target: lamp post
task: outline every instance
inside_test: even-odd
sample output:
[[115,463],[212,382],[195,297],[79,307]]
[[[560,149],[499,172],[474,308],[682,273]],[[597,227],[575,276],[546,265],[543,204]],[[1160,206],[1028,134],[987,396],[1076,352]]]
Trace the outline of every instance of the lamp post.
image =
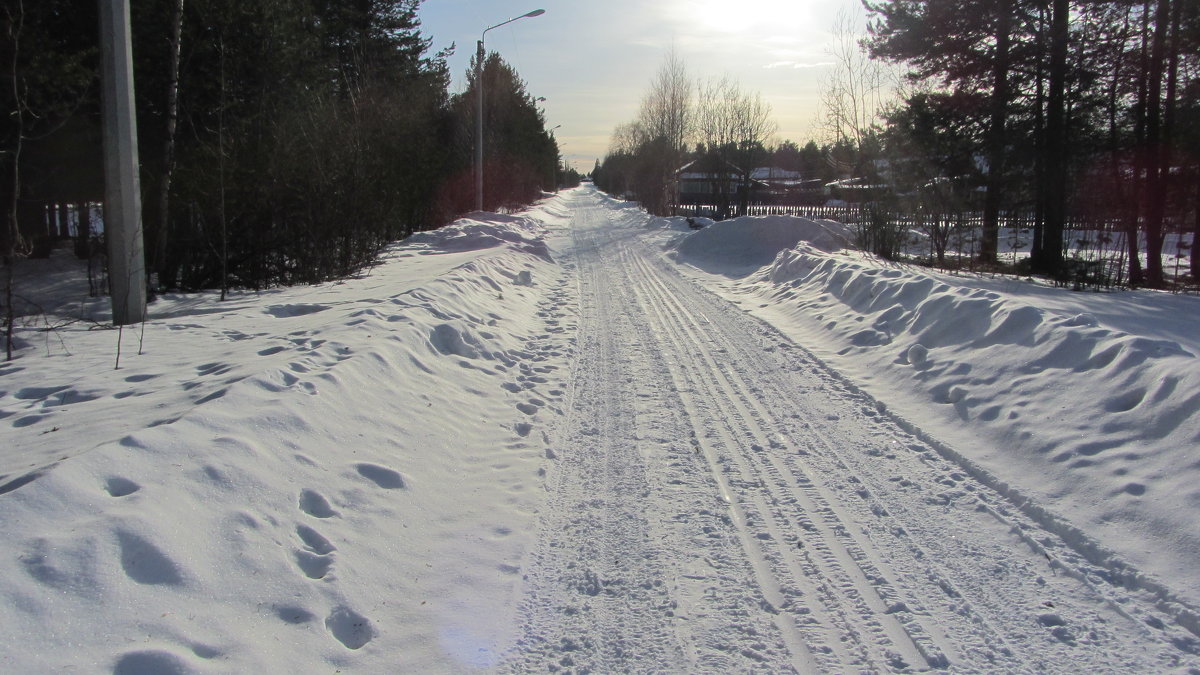
[[558,180],[558,145],[557,140],[554,135],[554,131],[561,128],[562,124],[559,124],[549,130],[548,133],[553,143],[555,152],[553,160],[551,175],[551,180],[552,192],[557,192],[559,187]]
[[483,211],[483,125],[484,103],[483,76],[483,63],[485,56],[484,44],[487,32],[521,19],[540,16],[545,13],[545,9],[537,9],[522,15],[508,20],[490,27],[484,30],[477,45],[476,80],[478,104],[476,126],[476,145],[475,149],[476,171],[476,211]]

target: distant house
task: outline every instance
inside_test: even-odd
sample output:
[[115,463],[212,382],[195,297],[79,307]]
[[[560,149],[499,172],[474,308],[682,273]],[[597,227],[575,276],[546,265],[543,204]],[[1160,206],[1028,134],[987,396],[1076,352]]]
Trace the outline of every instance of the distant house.
[[829,192],[821,179],[805,179],[801,172],[772,167],[761,167],[753,170],[751,174],[752,178],[764,187],[754,195],[754,201],[769,204],[806,205],[821,205],[829,198]]
[[747,203],[756,200],[767,191],[767,184],[751,178],[749,186],[750,195],[744,195],[746,188],[743,183],[743,170],[731,163],[708,157],[688,163],[676,172],[678,202],[680,206],[709,207],[716,219],[723,219],[732,214],[734,205]]
[[[32,241],[42,240],[46,242],[79,234],[98,211],[94,206],[104,199],[104,186],[101,137],[98,121],[81,112],[67,119],[50,133],[25,140],[20,156],[19,177],[19,193],[16,197],[17,222],[21,235]],[[13,194],[10,188],[0,199],[4,212],[11,213]]]
[[736,186],[741,182],[742,170],[729,162],[723,162],[722,171],[713,166],[715,162],[709,159],[701,159],[690,162],[679,169],[676,174],[680,204],[713,204],[721,194],[727,196],[736,192]]
[[857,177],[832,182],[825,185],[833,199],[852,204],[865,203],[875,201],[890,191],[889,185],[881,183],[874,183],[862,177]]
[[803,178],[800,172],[774,167],[760,167],[752,170],[751,175],[752,179],[767,183],[799,181]]
[[717,169],[717,159],[705,158],[688,163],[676,172],[679,206],[709,206],[716,217],[723,218],[747,205],[823,205],[830,199],[832,186],[821,179],[805,178],[801,172],[774,167],[758,167],[750,171],[749,194],[744,194],[742,169],[730,163],[724,162],[721,171]]
[[965,193],[982,186],[984,177],[989,172],[985,157],[974,155],[967,159],[944,156],[919,157],[915,156],[873,160],[873,167],[879,183],[886,184],[896,195],[904,197],[917,197],[933,192],[944,192],[952,188]]

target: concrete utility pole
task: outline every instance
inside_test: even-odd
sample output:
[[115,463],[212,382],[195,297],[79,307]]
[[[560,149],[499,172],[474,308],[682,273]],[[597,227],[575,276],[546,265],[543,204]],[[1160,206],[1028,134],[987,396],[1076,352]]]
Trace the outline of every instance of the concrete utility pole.
[[110,287],[114,325],[136,324],[144,320],[146,311],[146,295],[138,152],[137,147],[131,45],[129,0],[99,0],[102,53],[102,108],[105,179],[104,228],[107,242]]

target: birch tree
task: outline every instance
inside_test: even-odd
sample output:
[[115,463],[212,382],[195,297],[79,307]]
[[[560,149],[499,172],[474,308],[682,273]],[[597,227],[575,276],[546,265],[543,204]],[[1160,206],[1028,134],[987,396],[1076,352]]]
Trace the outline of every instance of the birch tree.
[[829,144],[852,142],[856,148],[861,146],[865,137],[879,128],[883,113],[890,98],[893,78],[887,66],[881,61],[872,59],[861,43],[866,29],[849,9],[843,8],[837,15],[832,31],[834,38],[830,48],[832,66],[821,82],[818,124]]
[[777,129],[770,105],[766,103],[758,92],[745,92],[735,80],[726,77],[705,82],[699,88],[696,116],[696,128],[697,140],[705,145],[710,155],[703,167],[713,176],[718,198],[718,217],[728,216],[732,200],[732,181],[725,177],[732,171],[736,171],[739,183],[742,187],[738,210],[744,214],[748,206],[751,174],[756,164],[767,155],[766,148]]
[[647,186],[648,200],[647,208],[657,213],[664,213],[677,202],[675,172],[681,167],[693,125],[693,84],[687,73],[686,66],[676,51],[672,48],[665,57],[653,79],[649,90],[642,101],[635,130],[642,135],[640,145],[645,149],[643,161],[646,177],[651,184]]

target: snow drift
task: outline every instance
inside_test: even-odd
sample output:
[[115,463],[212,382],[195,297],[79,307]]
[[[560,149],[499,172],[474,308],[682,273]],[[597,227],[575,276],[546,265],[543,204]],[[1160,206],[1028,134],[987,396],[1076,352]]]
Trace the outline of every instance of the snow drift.
[[[737,284],[736,295],[749,294],[761,302],[758,315],[790,332],[898,414],[951,443],[955,452],[1039,517],[1054,528],[1111,570],[1130,576],[1129,583],[1154,587],[1169,599],[1177,588],[1193,607],[1200,606],[1200,522],[1195,517],[1200,500],[1200,365],[1200,329],[1187,341],[1171,321],[1143,320],[1140,335],[1107,324],[1133,328],[1138,321],[1113,315],[1119,296],[1074,293],[1018,282],[950,276],[909,267],[887,266],[857,255],[831,255],[803,242]],[[1155,317],[1155,303],[1190,304],[1190,317],[1200,316],[1200,301],[1140,292],[1135,305],[1143,317]]]
[[791,216],[751,216],[722,221],[706,227],[679,241],[676,247],[676,258],[710,272],[737,275],[770,263],[779,252],[792,248],[801,242],[827,252],[839,250],[849,245],[849,234],[842,225],[829,221],[818,221]]
[[[0,629],[7,637],[0,666],[15,673],[71,667],[92,671],[185,673],[325,670],[451,672],[495,668],[513,637],[513,620],[547,488],[560,475],[562,415],[598,395],[575,390],[575,328],[585,283],[571,258],[555,265],[546,240],[563,236],[572,211],[556,196],[521,216],[478,214],[396,245],[365,277],[311,287],[232,295],[167,296],[154,305],[144,337],[60,321],[53,332],[22,326],[23,359],[0,366],[0,526],[9,554],[0,558]],[[1009,279],[952,276],[888,264],[842,249],[847,234],[839,225],[792,218],[748,218],[690,231],[683,219],[653,219],[630,203],[598,197],[581,200],[595,229],[637,253],[641,271],[674,264],[641,255],[662,247],[698,285],[730,299],[770,324],[727,334],[722,352],[778,352],[711,375],[755,399],[761,384],[788,378],[788,371],[757,373],[800,347],[818,356],[804,367],[851,394],[843,402],[895,420],[923,449],[914,462],[936,463],[930,496],[984,486],[1004,495],[976,515],[998,529],[998,546],[1024,541],[1037,566],[1096,589],[1125,586],[1198,635],[1200,447],[1200,302],[1153,293],[1077,294]],[[788,451],[812,442],[890,472],[888,450],[857,447],[870,425],[832,441],[796,419],[787,439],[758,438],[751,453],[781,453],[802,469],[817,456]],[[636,291],[672,309],[657,316],[700,342],[715,326],[671,293],[689,284],[672,273]],[[1074,641],[1061,609],[1047,612],[1033,578],[1028,640]],[[1063,541],[1094,564],[1042,565],[1039,537]],[[852,526],[884,523],[872,494],[849,482],[833,486],[869,515]],[[945,549],[987,585],[995,578],[975,550],[950,541]],[[1123,607],[1105,608],[1174,640],[1158,618]],[[863,619],[924,616],[899,602]],[[717,352],[689,361],[702,385]],[[699,558],[701,584],[729,582]],[[42,278],[43,288],[78,288],[79,279]],[[1022,623],[1006,649],[1029,647]],[[1195,656],[1197,642],[1180,635],[1177,650]],[[658,442],[694,454],[681,436]],[[118,340],[124,348],[119,370],[113,359]],[[884,582],[872,571],[862,588]],[[592,431],[573,440],[590,448]],[[745,317],[721,302],[720,313]]]
[[541,227],[527,216],[475,213],[445,227],[430,231],[417,233],[409,237],[404,243],[411,246],[427,246],[436,251],[449,252],[475,251],[510,244],[515,248],[549,260],[550,255],[540,235]]
[[850,233],[840,224],[778,217],[732,219],[689,234],[685,224],[645,217],[670,258],[714,277],[695,275],[697,282],[740,304],[808,348],[911,427],[944,441],[943,452],[1019,504],[1029,514],[1130,587],[1151,589],[1194,632],[1200,631],[1200,519],[1200,456],[1200,299],[1149,292],[1084,294],[1009,278],[952,275],[889,263],[843,249]]
[[139,673],[389,671],[400,661],[415,672],[489,666],[507,641],[518,570],[529,536],[546,451],[544,438],[564,390],[553,374],[568,354],[555,289],[563,273],[548,261],[544,228],[533,217],[474,216],[392,247],[382,264],[363,278],[309,287],[237,294],[226,304],[213,297],[167,297],[152,306],[141,354],[130,330],[119,370],[112,370],[116,332],[66,325],[45,346],[2,368],[0,416],[6,426],[0,470],[0,520],[8,554],[0,558],[0,632],[6,636],[0,667],[7,672],[47,672],[68,666],[92,672]]

